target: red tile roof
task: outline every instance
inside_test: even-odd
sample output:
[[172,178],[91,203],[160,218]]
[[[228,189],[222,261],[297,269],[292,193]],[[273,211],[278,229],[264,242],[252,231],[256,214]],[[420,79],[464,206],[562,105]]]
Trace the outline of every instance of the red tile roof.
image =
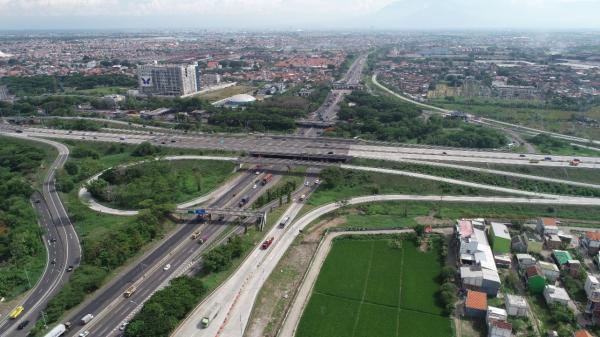
[[579,330],[574,333],[574,337],[593,337],[593,335],[591,333],[584,329],[580,330]]
[[596,241],[600,241],[600,232],[586,232],[586,236],[589,240]]
[[551,226],[556,226],[558,225],[556,219],[554,218],[549,218],[545,217],[547,218],[542,218],[542,221],[544,225]]
[[526,271],[527,278],[529,278],[538,275],[543,275],[541,270],[540,269],[537,265],[534,265],[527,268]]
[[512,324],[508,322],[499,320],[492,320],[490,324],[499,328],[508,330],[512,330]]
[[468,290],[467,295],[466,303],[465,304],[467,308],[469,308],[481,310],[487,310],[487,297],[486,293],[476,291]]

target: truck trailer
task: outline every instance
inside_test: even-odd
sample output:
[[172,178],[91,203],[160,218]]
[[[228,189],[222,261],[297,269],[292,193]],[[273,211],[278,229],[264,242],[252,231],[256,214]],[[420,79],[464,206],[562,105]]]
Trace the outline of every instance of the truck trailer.
[[84,325],[90,322],[94,317],[92,314],[88,314],[84,316],[81,320],[81,325]]
[[70,323],[68,322],[64,324],[60,324],[56,326],[45,335],[43,336],[46,337],[57,337],[61,336],[69,329],[70,325]]

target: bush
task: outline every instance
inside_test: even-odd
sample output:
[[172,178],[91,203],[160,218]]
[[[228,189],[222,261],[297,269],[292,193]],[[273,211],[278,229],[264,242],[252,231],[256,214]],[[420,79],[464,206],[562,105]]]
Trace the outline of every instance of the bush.
[[125,333],[125,337],[162,337],[167,336],[177,325],[195,306],[199,300],[205,293],[206,289],[201,280],[195,277],[182,276],[172,280],[168,286],[154,294],[144,305],[142,309],[134,318],[127,327]]
[[218,272],[224,270],[229,267],[234,258],[240,257],[243,252],[242,238],[239,236],[235,236],[229,240],[227,244],[219,246],[213,249],[206,254],[203,261],[203,265],[207,272]]

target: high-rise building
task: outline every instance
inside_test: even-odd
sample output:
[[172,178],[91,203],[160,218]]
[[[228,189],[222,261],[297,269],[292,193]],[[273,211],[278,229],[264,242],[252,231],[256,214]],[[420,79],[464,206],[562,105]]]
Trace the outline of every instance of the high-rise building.
[[138,67],[138,73],[140,93],[152,96],[170,96],[179,97],[189,95],[198,92],[196,74],[196,65],[143,65]]

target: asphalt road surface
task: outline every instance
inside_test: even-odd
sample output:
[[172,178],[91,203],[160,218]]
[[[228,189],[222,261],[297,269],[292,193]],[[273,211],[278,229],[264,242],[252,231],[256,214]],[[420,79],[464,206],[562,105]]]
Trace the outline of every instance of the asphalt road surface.
[[[59,153],[56,159],[49,168],[44,181],[41,195],[37,192],[32,198],[32,203],[38,215],[38,220],[43,229],[43,238],[48,252],[47,264],[43,274],[39,281],[29,293],[21,304],[24,308],[24,313],[18,318],[14,320],[4,320],[0,322],[0,336],[13,337],[25,336],[32,327],[51,297],[56,294],[67,281],[70,275],[66,270],[69,265],[76,266],[80,263],[81,255],[81,249],[78,237],[57,192],[55,184],[55,176],[56,170],[62,167],[68,158],[69,152],[67,147],[62,144],[42,139],[29,139],[50,145],[56,148]],[[23,330],[18,330],[16,326],[25,321],[31,321]]]
[[23,133],[29,136],[66,139],[86,139],[96,141],[138,144],[146,141],[159,145],[182,148],[207,149],[212,149],[236,151],[260,151],[266,153],[284,153],[289,155],[302,156],[316,155],[320,156],[337,155],[353,158],[359,158],[382,159],[396,161],[402,161],[407,159],[437,161],[508,164],[530,166],[571,167],[570,163],[574,158],[581,159],[581,164],[572,167],[585,168],[600,168],[600,157],[585,157],[536,155],[507,152],[466,149],[451,149],[432,147],[401,146],[384,143],[379,144],[375,143],[363,144],[351,140],[323,138],[284,136],[262,136],[258,135],[236,136],[189,135],[161,135],[145,133],[118,133],[90,132],[55,130],[35,128],[23,128]]
[[[90,336],[114,336],[120,333],[119,327],[123,322],[128,321],[140,310],[144,302],[156,291],[165,285],[183,269],[190,267],[191,259],[204,251],[227,230],[228,226],[222,223],[202,224],[186,223],[148,255],[122,275],[117,277],[107,286],[97,292],[93,299],[79,308],[75,314],[71,315],[70,321],[75,323],[75,327],[64,336],[75,336],[84,331],[90,331]],[[275,177],[269,185],[252,188],[256,180],[261,178],[263,173],[256,175],[252,172],[245,172],[243,178],[231,189],[223,192],[209,207],[235,207],[241,198],[246,195],[250,197],[249,204],[276,182]],[[201,231],[200,237],[208,238],[204,244],[200,244],[195,240],[190,239],[191,233],[197,230]],[[95,316],[89,324],[82,326],[78,323],[85,314],[91,314]],[[138,290],[128,298],[123,297],[124,290],[134,284]],[[166,264],[172,265],[168,271],[163,269]]]

